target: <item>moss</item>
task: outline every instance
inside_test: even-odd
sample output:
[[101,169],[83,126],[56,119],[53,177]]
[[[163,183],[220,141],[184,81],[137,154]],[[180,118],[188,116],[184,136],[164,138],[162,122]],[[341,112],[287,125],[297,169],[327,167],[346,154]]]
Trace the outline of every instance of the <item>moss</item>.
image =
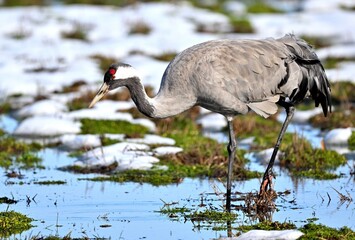
[[321,239],[342,240],[351,240],[355,239],[355,232],[351,230],[351,229],[347,227],[343,227],[339,229],[337,229],[325,226],[321,224],[309,223],[299,229],[299,230],[303,232],[304,234],[300,239],[299,237],[300,240],[305,239]]
[[257,0],[259,1],[254,1],[253,4],[252,4],[247,7],[247,11],[250,13],[258,14],[265,13],[282,13],[282,11],[273,7],[265,2],[266,1]]
[[15,166],[24,169],[33,168],[37,168],[42,167],[41,164],[42,159],[39,158],[36,153],[41,147],[40,145],[36,144],[27,144],[17,141],[13,138],[6,135],[0,139],[0,167],[9,168]]
[[348,145],[350,150],[355,150],[355,131],[353,131],[349,139],[348,140]]
[[0,114],[5,114],[10,112],[11,111],[11,107],[10,103],[6,102],[4,102],[0,104]]
[[319,179],[333,179],[339,177],[339,175],[329,172],[346,163],[346,158],[334,151],[328,150],[316,149],[312,148],[311,144],[306,140],[295,135],[293,138],[292,144],[283,149],[284,155],[280,159],[280,165],[286,167],[290,171],[293,176],[312,178]]
[[29,218],[23,214],[12,211],[9,211],[5,212],[0,212],[0,237],[8,237],[14,234],[17,234],[27,230],[31,228],[32,227],[31,223],[33,219]]
[[237,33],[254,33],[254,29],[250,21],[245,17],[237,17],[233,15],[229,16],[229,21],[232,27],[232,32]]
[[277,221],[274,222],[270,221],[264,221],[253,225],[243,225],[238,227],[237,229],[243,231],[241,232],[246,232],[252,230],[279,230],[296,229],[296,225],[293,223],[287,222],[281,223]]
[[81,119],[81,132],[84,134],[103,134],[107,133],[120,134],[124,134],[137,137],[142,136],[150,131],[149,130],[149,129],[141,125],[137,124],[133,124],[127,121],[117,120],[101,120],[85,119]]
[[218,13],[225,13],[224,7],[223,7],[226,0],[212,1],[208,1],[194,0],[190,0],[190,3],[194,6],[198,8],[202,8],[205,9]]
[[35,5],[38,6],[38,5],[42,6],[47,5],[47,1],[45,0],[4,0],[2,3],[2,5],[8,7],[25,6],[31,6]]

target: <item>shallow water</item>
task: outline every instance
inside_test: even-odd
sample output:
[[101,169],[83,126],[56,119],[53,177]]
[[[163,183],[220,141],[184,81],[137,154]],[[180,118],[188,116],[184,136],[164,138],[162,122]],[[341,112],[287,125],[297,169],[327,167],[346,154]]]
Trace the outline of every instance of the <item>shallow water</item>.
[[[131,183],[93,182],[79,179],[95,176],[69,173],[57,170],[58,167],[65,166],[73,163],[74,158],[67,157],[67,152],[60,151],[55,149],[45,149],[39,153],[44,160],[45,169],[33,171],[21,171],[24,179],[17,179],[7,178],[3,173],[0,177],[1,187],[0,196],[6,196],[20,201],[16,204],[9,205],[1,204],[0,211],[13,210],[23,213],[36,220],[34,223],[35,227],[21,234],[21,237],[41,235],[47,236],[52,235],[64,236],[68,234],[72,237],[102,237],[114,239],[209,239],[227,235],[227,231],[215,231],[211,229],[200,228],[189,221],[171,221],[168,217],[157,212],[163,207],[164,203],[179,202],[178,206],[196,206],[199,202],[201,197],[211,199],[211,203],[220,209],[223,203],[214,193],[216,188],[224,192],[224,187],[222,183],[216,180],[184,179],[181,184],[157,187],[146,184]],[[276,199],[277,210],[272,215],[272,221],[292,221],[298,226],[304,225],[307,218],[318,218],[317,222],[333,227],[347,226],[355,230],[355,202],[341,202],[336,190],[355,199],[355,186],[354,177],[350,175],[350,168],[346,165],[341,167],[337,171],[343,173],[344,177],[334,180],[321,181],[309,179],[299,180],[292,180],[280,167],[274,167],[277,175],[275,190],[280,191],[291,190],[291,194]],[[258,190],[260,178],[247,181],[238,181],[234,182],[233,190],[245,193]],[[251,219],[240,212],[236,212],[239,216],[238,220],[233,227],[243,224],[255,223],[256,219]],[[38,185],[33,182],[44,180],[63,180],[67,183],[63,185]],[[2,126],[8,131],[13,128],[15,123],[10,119],[2,117]],[[252,159],[248,168],[255,170],[263,171],[265,167]],[[305,131],[308,135],[316,137],[320,133],[316,131]],[[354,158],[347,161],[351,167],[354,163]]]

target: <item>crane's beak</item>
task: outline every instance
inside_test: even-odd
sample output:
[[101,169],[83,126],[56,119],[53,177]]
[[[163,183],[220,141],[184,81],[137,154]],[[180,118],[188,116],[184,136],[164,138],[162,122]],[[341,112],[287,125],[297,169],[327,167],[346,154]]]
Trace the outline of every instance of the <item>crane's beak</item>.
[[106,95],[109,90],[109,86],[108,84],[104,82],[100,88],[96,95],[92,101],[89,106],[89,108],[92,108],[102,97]]

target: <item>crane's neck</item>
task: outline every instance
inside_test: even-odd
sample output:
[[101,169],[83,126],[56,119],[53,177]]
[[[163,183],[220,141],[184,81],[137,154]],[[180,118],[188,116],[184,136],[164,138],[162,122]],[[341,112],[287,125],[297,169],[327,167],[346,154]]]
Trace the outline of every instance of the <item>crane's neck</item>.
[[[154,98],[150,98],[146,93],[143,85],[139,77],[133,77],[128,79],[120,81],[120,86],[125,86],[129,89],[132,99],[136,105],[139,111],[145,115],[152,118],[164,118],[176,115],[188,109],[194,105],[194,102],[190,101],[178,101],[177,97],[172,94],[159,92]],[[117,88],[114,85],[113,88]]]
[[152,100],[146,93],[143,85],[138,77],[134,77],[127,80],[125,85],[128,89],[130,91],[131,97],[140,112],[149,117],[150,117],[154,118],[156,110]]

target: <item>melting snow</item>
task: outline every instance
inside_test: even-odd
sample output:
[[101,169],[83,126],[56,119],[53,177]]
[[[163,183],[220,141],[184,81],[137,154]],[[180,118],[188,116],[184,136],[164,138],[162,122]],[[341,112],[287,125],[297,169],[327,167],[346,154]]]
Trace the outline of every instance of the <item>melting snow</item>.
[[15,135],[28,136],[55,136],[65,134],[75,134],[80,133],[81,124],[72,120],[51,116],[33,116],[35,117],[30,117],[22,121],[19,125],[14,132]]
[[326,144],[333,145],[346,145],[348,144],[348,140],[350,137],[353,131],[355,131],[355,129],[353,128],[336,128],[338,129],[333,129],[328,132],[324,137],[324,141]]
[[68,109],[66,105],[57,101],[53,100],[41,100],[29,105],[22,108],[16,112],[16,116],[22,118],[39,115],[55,115],[61,112],[65,112],[69,110]]
[[249,239],[258,240],[270,240],[274,239],[283,240],[295,240],[302,236],[303,234],[301,231],[297,230],[274,230],[270,231],[262,230],[252,230],[245,233],[234,239],[237,240],[251,240]]
[[100,136],[96,135],[89,134],[85,135],[66,134],[60,137],[60,141],[65,148],[73,150],[85,148],[86,149],[90,149],[96,147],[101,146],[101,143]]

